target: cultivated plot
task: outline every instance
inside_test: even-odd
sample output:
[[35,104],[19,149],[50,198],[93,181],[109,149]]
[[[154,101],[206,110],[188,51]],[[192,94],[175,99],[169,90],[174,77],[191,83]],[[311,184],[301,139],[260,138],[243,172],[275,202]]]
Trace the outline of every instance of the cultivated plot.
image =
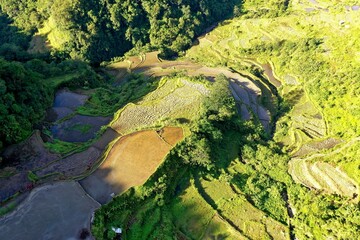
[[80,181],[81,184],[88,193],[98,201],[103,204],[111,200],[111,194],[118,194],[123,192],[132,187],[142,185],[155,171],[171,148],[179,141],[183,138],[183,132],[182,128],[164,128],[158,131],[153,130],[137,132],[120,138],[111,149],[102,165],[92,174],[88,177]]
[[332,166],[328,163],[322,162],[316,162],[312,163],[307,161],[303,159],[294,159],[289,162],[289,172],[295,181],[313,189],[323,190],[328,193],[334,193],[352,198],[357,196],[359,191],[357,185],[352,179],[347,176],[347,174],[337,167]]
[[175,79],[173,80],[168,80],[164,83],[156,90],[147,96],[140,102],[136,104],[129,104],[119,111],[111,124],[112,128],[122,134],[128,134],[137,130],[153,127],[162,122],[166,123],[166,119],[191,119],[198,113],[202,100],[209,92],[205,86],[201,84],[193,83],[191,81],[184,79]]

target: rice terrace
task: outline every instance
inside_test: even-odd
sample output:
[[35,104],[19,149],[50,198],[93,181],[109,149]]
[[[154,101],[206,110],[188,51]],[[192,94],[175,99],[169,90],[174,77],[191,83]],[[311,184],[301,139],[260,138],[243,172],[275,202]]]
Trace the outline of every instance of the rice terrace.
[[287,239],[358,239],[360,235],[360,91],[360,3],[355,1],[315,0],[250,0],[140,1],[0,0],[0,189],[0,239],[8,240],[59,239]]

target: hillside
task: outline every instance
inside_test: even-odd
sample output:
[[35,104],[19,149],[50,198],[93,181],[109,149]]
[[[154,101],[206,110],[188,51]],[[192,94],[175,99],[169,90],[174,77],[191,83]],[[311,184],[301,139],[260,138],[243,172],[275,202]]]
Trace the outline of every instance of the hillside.
[[2,12],[8,15],[10,19],[14,20],[14,25],[28,33],[38,32],[38,36],[42,36],[48,39],[49,47],[58,51],[60,55],[90,62],[94,64],[98,64],[105,60],[117,57],[134,48],[156,49],[162,49],[164,56],[175,56],[190,46],[195,37],[204,32],[206,28],[231,15],[234,6],[241,2],[237,0],[218,1],[210,0],[182,1],[165,1],[153,0],[131,1],[118,1],[104,0],[98,1],[90,0],[62,0],[50,1],[38,0],[34,1],[26,0],[1,0],[0,3]]
[[[3,127],[0,132],[1,165],[0,174],[0,231],[6,239],[37,239],[44,237],[116,239],[357,239],[360,227],[359,187],[360,183],[360,81],[360,3],[349,0],[339,2],[334,0],[264,0],[226,1],[198,0],[161,1],[155,0],[127,1],[57,1],[35,1],[1,0],[0,30],[10,35],[0,35],[0,122]],[[27,227],[20,231],[16,227],[19,223]],[[70,194],[68,202],[62,192]],[[86,204],[81,205],[80,196]],[[120,227],[121,234],[115,232]]]

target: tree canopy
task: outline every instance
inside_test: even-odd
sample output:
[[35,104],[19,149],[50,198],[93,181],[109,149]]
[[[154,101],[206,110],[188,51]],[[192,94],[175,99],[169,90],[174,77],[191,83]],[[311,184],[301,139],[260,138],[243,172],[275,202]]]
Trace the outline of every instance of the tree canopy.
[[177,55],[190,46],[195,37],[202,33],[206,28],[232,14],[235,8],[239,9],[240,0],[197,0],[193,1],[185,0],[168,1],[158,0],[140,0],[136,1],[124,0],[38,0],[34,1],[26,0],[0,0],[1,10],[9,16],[17,27],[28,32],[34,32],[47,26],[49,34],[55,34],[57,39],[61,40],[57,50],[70,57],[96,63],[121,55],[133,48],[138,48],[146,46],[162,50],[164,56],[170,56]]

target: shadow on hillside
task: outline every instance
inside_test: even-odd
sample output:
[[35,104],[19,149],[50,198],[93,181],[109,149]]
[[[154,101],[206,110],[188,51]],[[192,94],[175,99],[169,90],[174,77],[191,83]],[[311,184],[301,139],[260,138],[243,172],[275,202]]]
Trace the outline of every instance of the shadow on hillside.
[[102,205],[110,202],[112,198],[122,193],[127,190],[124,185],[119,182],[115,182],[107,180],[109,175],[113,172],[111,168],[99,168],[89,176],[79,181],[81,185],[88,194]]
[[[111,231],[110,228],[115,222],[123,231],[123,235],[127,238],[154,239],[163,236],[176,236],[176,239],[222,239],[222,237],[228,237],[233,234],[228,229],[227,223],[218,217],[217,213],[213,211],[212,206],[208,205],[190,182],[190,178],[187,174],[186,177],[182,178],[175,188],[169,187],[174,190],[174,195],[170,196],[170,192],[166,191],[166,196],[162,197],[162,193],[156,192],[149,197],[139,198],[137,194],[132,187],[122,195],[116,198],[110,203],[99,210],[98,214],[103,214],[105,220],[104,225],[106,230],[103,234],[107,235],[106,231]],[[100,225],[95,225],[96,229]],[[146,227],[148,231],[143,231]],[[165,202],[162,201],[166,198]]]

